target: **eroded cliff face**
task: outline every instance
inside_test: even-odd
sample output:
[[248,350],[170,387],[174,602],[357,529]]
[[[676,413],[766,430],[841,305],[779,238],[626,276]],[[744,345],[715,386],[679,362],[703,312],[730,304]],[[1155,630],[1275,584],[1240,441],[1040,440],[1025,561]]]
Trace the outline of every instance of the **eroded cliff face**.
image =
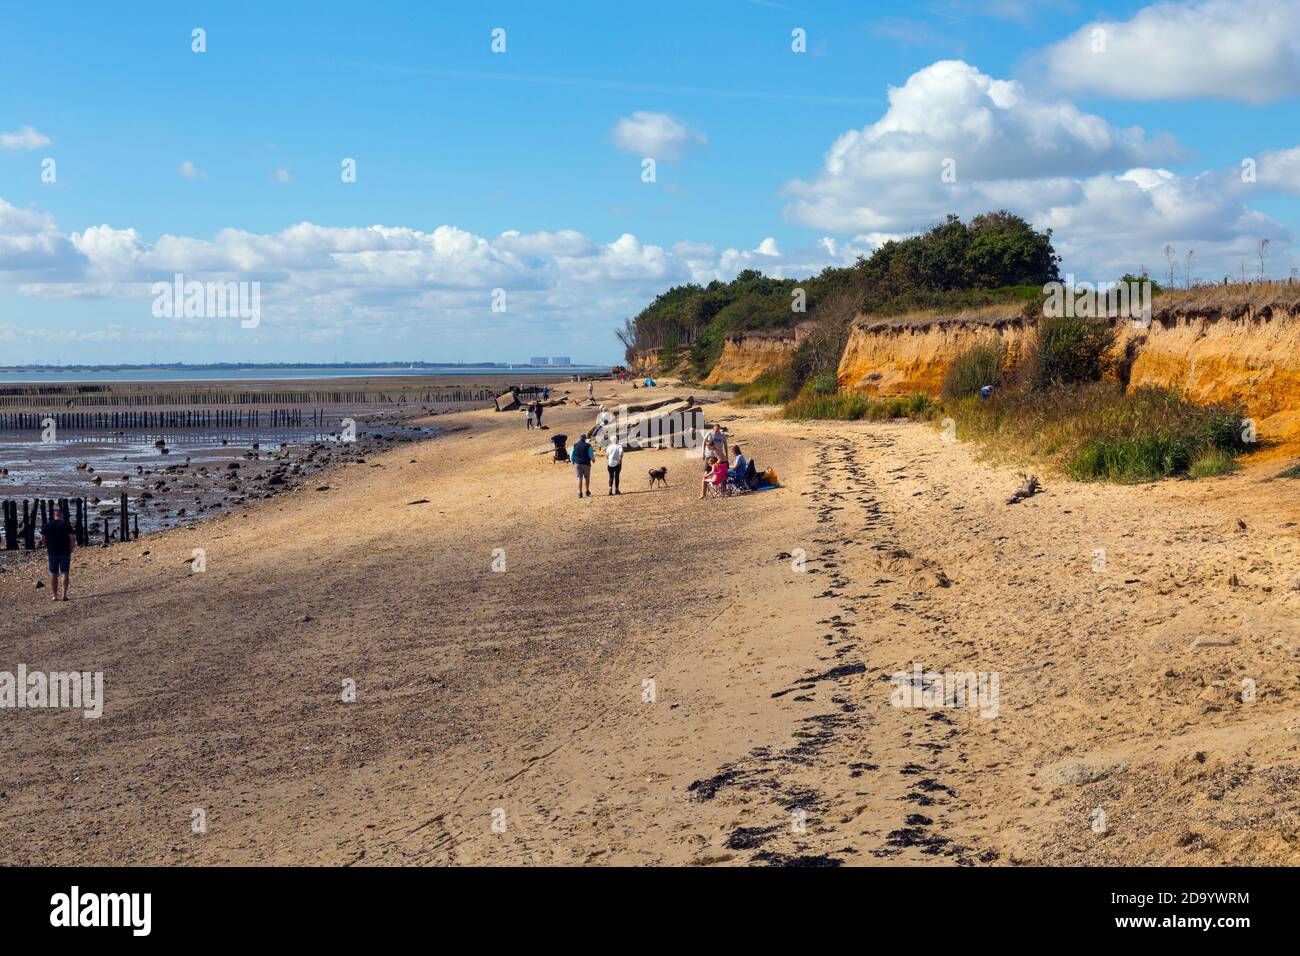
[[637,377],[653,376],[662,374],[659,358],[659,349],[647,349],[639,352],[629,361],[629,370]]
[[765,371],[788,362],[811,328],[807,323],[790,330],[736,333],[727,337],[720,357],[703,384],[748,384]]
[[840,388],[881,397],[925,393],[937,396],[949,366],[955,358],[976,345],[999,342],[1005,347],[1010,362],[1020,354],[1033,330],[1032,323],[1018,316],[1008,316],[986,321],[935,318],[924,322],[890,321],[858,321],[853,327],[838,369]]
[[[1300,312],[1265,310],[1234,315],[1177,313],[1161,308],[1157,299],[1154,319],[1148,328],[1136,327],[1129,320],[1117,321],[1116,353],[1133,356],[1129,385],[1174,388],[1196,402],[1239,402],[1257,422],[1262,436],[1300,441]],[[1001,340],[1013,361],[1031,341],[1037,323],[1027,318],[1011,318],[982,321],[937,318],[922,322],[858,320],[853,329],[837,372],[841,388],[883,397],[921,392],[937,396],[950,363],[973,345]]]
[[1240,402],[1256,421],[1260,436],[1292,443],[1300,440],[1300,315],[1293,313],[1252,314],[1239,318],[1208,316],[1180,316],[1161,321],[1159,315],[1149,330],[1124,328],[1120,348],[1129,342],[1137,352],[1130,379],[1130,388],[1151,385],[1175,388],[1197,403]]

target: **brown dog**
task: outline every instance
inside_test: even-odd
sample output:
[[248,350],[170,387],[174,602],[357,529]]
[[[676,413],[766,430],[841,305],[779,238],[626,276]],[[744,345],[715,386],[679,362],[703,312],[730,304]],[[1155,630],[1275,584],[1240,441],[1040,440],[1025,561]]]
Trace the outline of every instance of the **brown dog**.
[[668,487],[666,481],[667,467],[663,467],[649,470],[650,486],[653,488],[657,482],[662,482],[664,487]]

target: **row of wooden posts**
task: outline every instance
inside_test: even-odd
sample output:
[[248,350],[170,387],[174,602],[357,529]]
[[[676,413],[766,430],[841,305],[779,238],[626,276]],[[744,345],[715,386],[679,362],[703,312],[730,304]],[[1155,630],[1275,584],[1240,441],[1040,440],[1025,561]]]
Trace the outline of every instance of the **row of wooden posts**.
[[[7,551],[19,550],[21,544],[27,551],[38,548],[36,533],[53,515],[56,505],[73,527],[78,547],[90,544],[89,513],[85,497],[74,498],[21,500],[21,520],[19,516],[19,500],[2,501],[4,546]],[[127,492],[121,492],[116,525],[106,516],[103,522],[103,543],[107,545],[113,541],[128,541],[139,537],[138,512],[130,512]]]
[[0,430],[43,430],[52,419],[57,429],[75,430],[92,429],[155,429],[259,427],[264,424],[270,427],[301,427],[305,424],[319,428],[325,426],[326,414],[323,409],[317,409],[304,416],[302,409],[275,409],[268,412],[240,409],[188,409],[158,412],[141,411],[119,412],[42,412],[0,413]]

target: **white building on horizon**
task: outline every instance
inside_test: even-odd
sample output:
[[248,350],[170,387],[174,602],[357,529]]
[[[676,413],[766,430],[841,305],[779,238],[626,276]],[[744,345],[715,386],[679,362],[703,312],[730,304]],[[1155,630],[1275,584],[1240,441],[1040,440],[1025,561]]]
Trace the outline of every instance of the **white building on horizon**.
[[550,364],[553,366],[568,366],[572,365],[570,357],[562,356],[560,357],[552,357]]

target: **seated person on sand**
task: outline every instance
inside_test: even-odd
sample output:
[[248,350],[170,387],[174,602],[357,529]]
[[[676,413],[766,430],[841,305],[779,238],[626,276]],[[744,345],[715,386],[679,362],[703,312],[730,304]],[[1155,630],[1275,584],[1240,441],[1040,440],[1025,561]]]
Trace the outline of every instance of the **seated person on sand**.
[[733,445],[732,450],[734,465],[729,468],[729,476],[733,481],[737,481],[744,477],[748,462],[739,445]]
[[709,485],[717,488],[720,494],[725,495],[727,490],[726,484],[727,478],[727,467],[725,461],[710,456],[708,463],[710,470],[702,480],[700,499],[705,498]]

